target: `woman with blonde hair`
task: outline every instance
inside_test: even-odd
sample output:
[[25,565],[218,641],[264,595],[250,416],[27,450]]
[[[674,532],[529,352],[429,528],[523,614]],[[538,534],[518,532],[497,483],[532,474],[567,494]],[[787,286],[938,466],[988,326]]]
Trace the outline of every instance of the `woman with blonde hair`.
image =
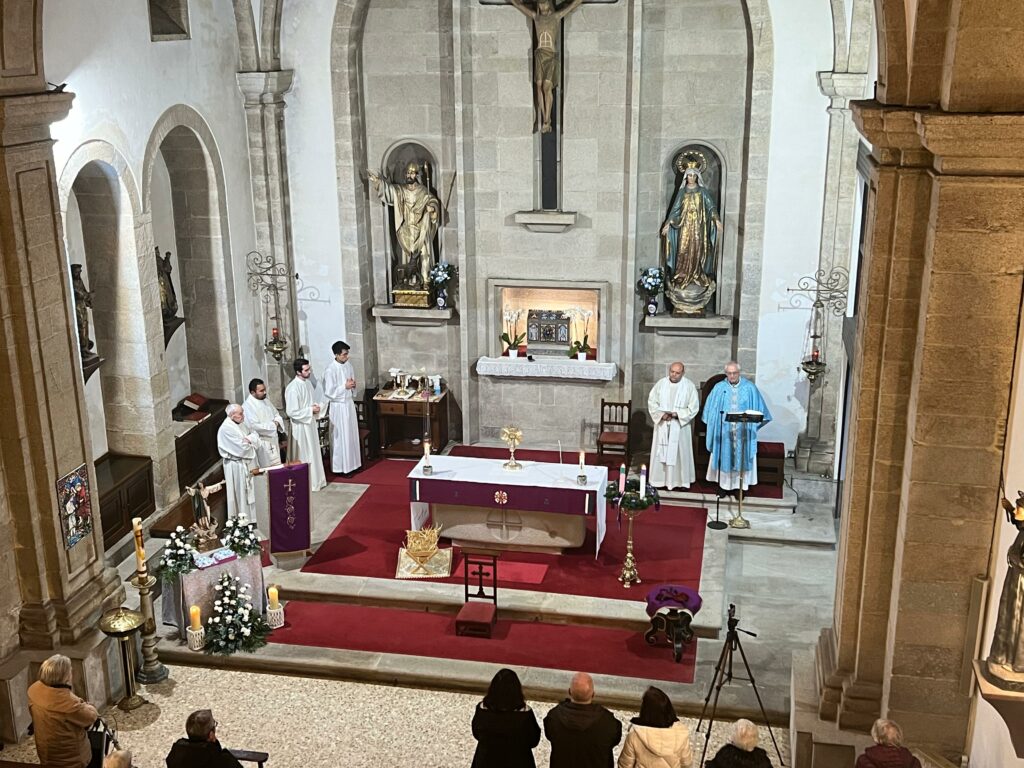
[[617,762],[618,768],[692,768],[693,762],[689,731],[686,725],[678,719],[669,697],[658,688],[651,686],[644,692],[638,716],[631,720],[632,725],[624,743]]
[[908,749],[902,746],[903,735],[900,726],[893,721],[886,719],[877,719],[873,725],[871,732],[875,745],[866,749],[863,754],[858,757],[855,768],[921,768],[921,763]]
[[765,750],[757,746],[759,738],[758,727],[748,719],[740,719],[735,722],[730,743],[723,746],[711,761],[706,763],[707,768],[772,768],[772,764]]
[[56,653],[40,665],[37,681],[30,686],[27,693],[34,732],[36,748],[41,763],[60,768],[84,768],[90,765],[93,756],[86,730],[99,718],[97,708],[72,693],[72,668],[70,658]]

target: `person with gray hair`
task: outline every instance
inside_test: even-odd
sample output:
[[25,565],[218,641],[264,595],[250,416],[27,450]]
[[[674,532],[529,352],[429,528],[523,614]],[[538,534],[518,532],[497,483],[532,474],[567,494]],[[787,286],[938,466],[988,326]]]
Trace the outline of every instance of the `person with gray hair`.
[[706,768],[772,768],[771,762],[765,750],[757,746],[759,738],[758,727],[748,719],[739,719],[734,723],[731,741],[720,749],[712,760],[706,763]]
[[99,717],[97,708],[72,693],[72,664],[68,656],[55,654],[41,663],[38,674],[38,680],[29,687],[27,692],[35,739],[36,749],[41,763],[60,768],[83,768],[91,763],[92,753],[87,733],[88,728],[94,724]]
[[257,468],[256,448],[260,443],[259,435],[254,432],[245,421],[245,413],[243,407],[235,402],[227,406],[226,413],[227,417],[218,428],[217,445],[218,451],[223,460],[228,517],[232,518],[244,514],[251,520],[256,520],[256,499],[252,471]]
[[921,763],[908,749],[902,746],[903,736],[901,728],[896,722],[886,719],[877,719],[871,728],[871,736],[875,742],[874,746],[868,748],[858,757],[855,768],[921,768]]
[[230,751],[221,746],[217,738],[216,730],[218,725],[210,709],[203,709],[192,712],[188,717],[186,723],[186,737],[176,741],[166,759],[167,768],[241,768],[241,764]]
[[590,674],[578,672],[573,675],[569,689],[569,698],[552,708],[544,720],[544,732],[551,745],[550,768],[613,768],[612,749],[621,741],[622,725],[610,711],[594,702],[594,685]]
[[102,764],[102,768],[132,768],[132,754],[129,750],[121,749],[117,749],[106,756]]

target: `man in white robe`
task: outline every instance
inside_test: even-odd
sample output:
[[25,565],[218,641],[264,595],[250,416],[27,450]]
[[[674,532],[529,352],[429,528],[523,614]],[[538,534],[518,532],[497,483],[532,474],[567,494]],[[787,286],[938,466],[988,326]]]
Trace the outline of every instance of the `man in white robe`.
[[309,482],[312,493],[326,487],[326,480],[318,437],[317,422],[322,406],[314,401],[314,389],[309,380],[312,373],[309,361],[303,358],[297,358],[293,363],[295,378],[286,386],[285,399],[286,414],[291,423],[292,430],[288,453],[295,461],[309,464]]
[[354,399],[356,388],[355,371],[348,359],[350,347],[344,341],[337,341],[331,346],[335,359],[329,364],[323,380],[324,397],[329,401],[329,413],[331,429],[331,453],[332,471],[336,474],[351,475],[361,467],[361,461],[357,417]]
[[245,422],[245,412],[241,405],[232,403],[226,407],[227,417],[219,428],[217,438],[218,451],[223,460],[227,506],[227,512],[230,519],[244,513],[250,520],[255,520],[256,501],[252,470],[256,468],[256,446],[260,440]]
[[244,406],[246,421],[259,438],[259,442],[256,447],[258,464],[262,468],[281,464],[279,437],[277,433],[285,431],[284,423],[276,408],[267,397],[267,389],[265,384],[260,378],[254,378],[249,383],[249,395],[245,401]]
[[678,488],[688,488],[696,479],[692,446],[691,423],[699,411],[699,398],[695,385],[683,375],[685,370],[683,362],[674,362],[669,366],[668,375],[657,382],[650,392],[648,403],[648,409],[654,424],[650,463],[650,483],[656,487],[671,490]]

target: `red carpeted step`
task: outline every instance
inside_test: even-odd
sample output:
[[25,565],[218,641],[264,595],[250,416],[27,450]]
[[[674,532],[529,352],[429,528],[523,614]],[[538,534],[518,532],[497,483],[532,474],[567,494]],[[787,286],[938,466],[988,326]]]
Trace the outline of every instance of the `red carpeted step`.
[[454,615],[392,608],[292,601],[286,604],[286,625],[270,634],[269,640],[273,643],[488,662],[500,666],[537,667],[574,671],[581,668],[591,673],[690,683],[694,680],[696,642],[686,647],[680,664],[673,663],[671,650],[667,645],[648,646],[641,632],[623,629],[502,620],[499,606],[499,617],[490,639],[456,636]]

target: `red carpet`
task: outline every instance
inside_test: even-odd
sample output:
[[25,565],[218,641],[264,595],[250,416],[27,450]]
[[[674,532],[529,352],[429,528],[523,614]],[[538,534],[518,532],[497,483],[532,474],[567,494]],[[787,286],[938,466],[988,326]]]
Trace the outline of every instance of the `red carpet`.
[[382,485],[395,486],[407,486],[408,482],[407,477],[417,462],[404,459],[378,459],[367,464],[365,468],[348,478],[330,473],[328,465],[327,469],[329,481],[333,483]]
[[687,683],[693,683],[696,642],[686,647],[680,664],[673,663],[671,650],[666,646],[649,647],[640,632],[623,629],[499,620],[491,639],[456,636],[454,615],[419,611],[351,605],[289,601],[285,626],[271,633],[269,640],[276,643],[478,661],[513,667],[529,666],[572,671],[584,665],[588,672]]
[[[586,541],[582,547],[561,555],[509,552],[499,561],[499,582],[502,586],[564,594],[576,594],[615,599],[643,600],[649,587],[661,583],[674,583],[699,588],[705,530],[706,512],[703,508],[663,506],[661,510],[645,512],[635,524],[634,547],[643,584],[625,590],[616,579],[625,551],[626,533],[625,520],[621,529],[616,525],[614,512],[610,512],[607,531],[599,558],[594,558],[594,520],[589,521]],[[308,572],[387,578],[394,578],[397,554],[409,525],[408,489],[385,485],[371,485],[302,570]],[[461,583],[461,571],[456,567],[448,583]],[[538,580],[539,566],[547,569]]]
[[[450,451],[451,455],[484,458],[508,458],[508,449],[496,447],[457,445]],[[600,457],[595,453],[587,453],[585,462],[590,465],[609,467],[609,482],[617,482],[622,457],[611,454],[605,454]],[[559,458],[558,451],[542,450],[516,450],[516,457],[524,460],[557,463]],[[773,485],[761,484],[752,487],[744,493],[746,497],[778,499],[783,498],[783,488]],[[698,480],[690,487],[689,492],[709,494],[714,494],[718,488],[715,484],[704,480]],[[575,464],[578,460],[578,451],[562,453],[563,462]],[[765,446],[775,446],[780,444],[766,442]]]

